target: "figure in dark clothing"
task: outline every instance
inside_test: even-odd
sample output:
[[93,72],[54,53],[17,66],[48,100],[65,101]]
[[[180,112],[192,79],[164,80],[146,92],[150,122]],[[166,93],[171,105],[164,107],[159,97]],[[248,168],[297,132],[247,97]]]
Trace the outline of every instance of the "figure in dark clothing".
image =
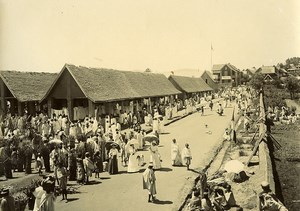
[[41,147],[40,152],[41,156],[43,157],[45,170],[48,174],[50,171],[50,150],[48,146],[47,146],[45,142],[44,145]]
[[17,168],[18,172],[23,172],[25,163],[25,152],[23,147],[18,149],[17,164]]
[[31,164],[33,152],[32,148],[30,146],[26,146],[25,153],[25,173],[27,174],[31,174],[32,172],[31,168]]
[[73,149],[71,149],[69,154],[68,157],[68,162],[69,176],[69,180],[71,181],[75,181],[76,179],[76,157],[75,150]]

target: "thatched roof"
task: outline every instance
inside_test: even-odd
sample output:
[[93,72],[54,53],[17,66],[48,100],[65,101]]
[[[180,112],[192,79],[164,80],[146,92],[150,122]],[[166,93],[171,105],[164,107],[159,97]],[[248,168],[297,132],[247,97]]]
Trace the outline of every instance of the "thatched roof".
[[[105,102],[132,99],[153,97],[174,95],[180,93],[168,80],[163,74],[159,74],[140,72],[121,71],[117,70],[110,69],[96,68],[91,68],[66,64],[62,70],[61,75],[63,71],[69,71],[72,76],[84,94],[88,98],[94,102]],[[55,81],[52,86],[55,86]],[[50,93],[51,89],[47,92]],[[58,81],[59,75],[57,79]]]
[[179,76],[172,75],[168,77],[171,82],[173,81],[179,88],[185,92],[189,93],[193,93],[207,91],[212,91],[213,89],[208,85],[205,82],[202,78],[195,78],[191,77]]
[[4,83],[16,99],[21,102],[32,101],[40,101],[46,93],[55,79],[58,74],[56,73],[33,72],[8,71],[0,71],[0,76]]
[[215,80],[215,76],[209,71],[205,70],[201,76],[201,79],[203,75],[206,74],[211,78],[211,80],[215,81],[213,80]]

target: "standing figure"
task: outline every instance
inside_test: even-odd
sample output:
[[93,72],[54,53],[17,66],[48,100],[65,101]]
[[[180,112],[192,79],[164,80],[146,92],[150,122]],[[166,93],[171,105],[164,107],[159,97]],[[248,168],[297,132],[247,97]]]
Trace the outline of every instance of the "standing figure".
[[109,157],[108,170],[109,174],[117,174],[118,172],[118,159],[117,161],[118,150],[116,149],[116,145],[113,144],[112,147],[109,152]]
[[12,169],[13,173],[17,168],[18,160],[18,153],[16,148],[13,148],[11,155],[11,161]]
[[212,112],[213,106],[213,104],[212,99],[209,104],[209,106]]
[[64,200],[68,201],[67,196],[67,171],[65,167],[64,167],[62,162],[59,162],[57,170],[57,177],[59,180],[59,184],[62,195],[62,200]]
[[78,154],[77,161],[76,159],[77,169],[77,182],[80,184],[82,184],[84,180],[84,175],[85,175],[83,163],[82,154]]
[[88,152],[86,152],[85,157],[85,159],[83,159],[83,164],[85,172],[85,182],[86,184],[89,183],[89,177],[93,176],[92,175],[93,170],[94,172],[94,165],[90,157],[90,153]]
[[138,172],[139,170],[139,163],[137,158],[136,151],[134,147],[134,144],[131,144],[128,148],[129,159],[128,164],[128,168],[127,172],[130,173]]
[[188,145],[186,142],[185,147],[182,151],[182,159],[186,166],[187,166],[187,170],[189,170],[189,167],[191,163],[192,158],[191,151],[189,147],[189,143]]
[[153,168],[156,169],[156,170],[161,168],[161,157],[158,151],[158,147],[156,141],[153,141],[149,149],[150,151],[150,162],[154,163],[153,164]]
[[181,156],[180,153],[178,144],[176,143],[176,139],[174,139],[172,140],[171,149],[171,154],[172,166],[181,166],[182,164]]
[[43,142],[44,142],[40,149],[40,153],[44,161],[44,164],[45,170],[48,174],[50,171],[50,150],[47,144],[47,140],[48,142],[47,138],[44,138]]
[[150,162],[148,168],[144,171],[143,176],[143,189],[147,189],[148,191],[148,202],[154,201],[156,199],[155,196],[157,194],[156,187],[156,179],[155,174],[153,168],[153,164],[151,163]]
[[99,151],[96,151],[96,153],[94,155],[95,172],[95,178],[100,178],[99,173],[103,172],[103,161]]
[[76,179],[76,160],[75,149],[71,149],[68,156],[68,164],[69,176],[69,180],[71,181],[75,181]]
[[42,185],[41,187],[41,182],[38,183],[39,186],[35,188],[35,191],[34,189],[33,194],[35,198],[34,204],[34,208],[33,211],[38,211],[40,206],[41,199],[42,195],[46,192],[43,189]]
[[220,102],[217,110],[217,112],[221,117],[223,114],[223,108],[221,104]]
[[25,152],[25,174],[31,174],[32,172],[31,167],[31,163],[32,159],[33,151],[32,147],[30,145],[26,145]]
[[42,174],[42,170],[44,163],[43,159],[40,153],[38,153],[37,155],[36,164],[37,162],[36,166],[37,164],[37,169],[40,176]]
[[51,177],[49,177],[42,182],[42,186],[45,192],[42,196],[41,199],[40,206],[38,210],[41,211],[54,211],[55,209],[54,203],[55,199],[54,191],[55,185],[55,179]]

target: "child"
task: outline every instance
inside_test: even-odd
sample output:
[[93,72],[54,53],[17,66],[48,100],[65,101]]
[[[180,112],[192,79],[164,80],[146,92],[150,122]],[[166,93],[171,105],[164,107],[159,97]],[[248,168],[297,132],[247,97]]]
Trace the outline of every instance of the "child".
[[37,169],[40,176],[42,174],[43,162],[43,158],[42,158],[40,153],[38,153],[37,158],[37,162],[36,160],[37,164]]
[[59,185],[62,193],[62,200],[66,200],[66,202],[68,201],[67,196],[67,172],[66,168],[62,165],[62,162],[59,162],[57,170],[57,177],[59,181]]
[[99,173],[103,172],[103,166],[102,157],[100,156],[100,152],[98,151],[97,150],[94,156],[95,170],[95,178],[100,178]]
[[231,187],[228,183],[225,188],[226,188],[225,191],[225,196],[227,203],[229,207],[234,207],[236,206],[236,202],[233,192],[231,191]]
[[85,184],[89,183],[89,177],[93,176],[92,175],[93,170],[94,172],[94,165],[91,159],[90,160],[90,156],[89,152],[86,152],[85,157],[83,160],[83,165],[85,172]]

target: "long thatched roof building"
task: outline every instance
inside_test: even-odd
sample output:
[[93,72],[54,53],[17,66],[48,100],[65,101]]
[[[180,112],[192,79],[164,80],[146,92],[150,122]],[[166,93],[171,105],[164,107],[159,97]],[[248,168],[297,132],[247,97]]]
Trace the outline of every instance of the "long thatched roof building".
[[118,102],[128,100],[158,97],[162,97],[176,95],[180,93],[164,75],[160,74],[141,72],[122,71],[110,69],[96,68],[92,68],[77,66],[70,64],[65,64],[61,71],[41,101],[48,100],[48,108],[53,106],[52,100],[67,100],[67,105],[70,117],[72,113],[74,102],[80,99],[87,99],[91,113],[96,103],[97,104],[101,103]]
[[130,99],[154,97],[173,95],[179,94],[180,93],[168,80],[163,74],[158,74],[142,72],[120,71],[111,69],[95,68],[91,68],[66,64],[46,94],[43,99],[44,99],[52,92],[56,90],[56,86],[65,75],[70,75],[74,81],[73,86],[77,85],[83,95],[87,98],[96,103],[101,102],[120,101],[118,100]]
[[[32,104],[34,102],[39,102],[44,96],[50,87],[57,75],[56,73],[32,72],[8,71],[0,71],[0,79],[1,101],[1,106],[2,112],[6,112],[7,101],[9,101],[11,105],[11,113],[16,113],[23,114],[24,103]],[[35,112],[33,108],[29,108],[33,113]]]
[[181,76],[172,75],[168,77],[170,78],[169,79],[174,86],[178,89],[183,92],[190,93],[197,93],[211,91],[213,90],[210,86],[205,83],[202,78],[200,78]]

